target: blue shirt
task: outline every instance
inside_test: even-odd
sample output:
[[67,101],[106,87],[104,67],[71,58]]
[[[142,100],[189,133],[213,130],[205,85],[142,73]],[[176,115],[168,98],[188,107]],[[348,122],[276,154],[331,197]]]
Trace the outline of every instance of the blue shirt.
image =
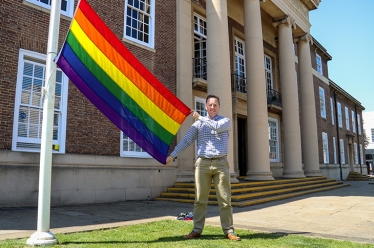
[[192,125],[183,138],[170,155],[174,157],[182,152],[195,141],[197,141],[196,152],[197,157],[211,158],[225,156],[228,154],[228,145],[230,125],[230,119],[224,116],[216,115],[212,120],[208,117],[202,117]]

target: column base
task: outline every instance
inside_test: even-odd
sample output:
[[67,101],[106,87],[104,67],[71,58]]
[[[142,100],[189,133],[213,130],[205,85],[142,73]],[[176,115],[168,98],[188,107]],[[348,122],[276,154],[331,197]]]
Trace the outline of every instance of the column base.
[[271,171],[267,172],[259,172],[249,171],[246,173],[246,177],[245,180],[248,181],[265,181],[274,180],[273,176]]
[[190,182],[194,182],[195,180],[194,176],[194,172],[192,171],[184,171],[179,173],[178,172],[176,182],[185,182],[183,183]]
[[304,173],[306,177],[314,177],[323,176],[323,175],[320,170],[305,170]]
[[303,171],[283,171],[282,179],[283,178],[289,179],[298,178],[303,178],[307,177],[305,176]]
[[27,241],[26,244],[34,246],[37,245],[52,245],[58,243],[58,239],[55,237],[53,233],[49,232],[40,232],[36,231],[38,232],[33,233]]
[[239,180],[237,178],[237,174],[234,172],[230,172],[230,183],[239,183]]

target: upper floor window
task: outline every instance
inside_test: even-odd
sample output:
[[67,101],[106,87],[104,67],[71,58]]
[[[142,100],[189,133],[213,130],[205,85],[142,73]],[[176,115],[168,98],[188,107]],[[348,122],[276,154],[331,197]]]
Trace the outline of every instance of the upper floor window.
[[319,87],[320,104],[320,111],[321,117],[326,118],[326,112],[325,97],[325,93],[323,88]]
[[338,119],[338,123],[339,127],[342,127],[342,116],[341,109],[341,105],[338,101],[337,106]]
[[361,120],[360,115],[357,115],[357,120],[358,130],[358,134],[361,135]]
[[[61,0],[61,14],[65,15],[69,17],[73,17],[74,5],[74,0]],[[26,0],[26,1],[38,6],[51,10],[51,4],[52,0]]]
[[[28,51],[21,49],[19,53],[18,68],[15,103],[13,130],[12,150],[19,151],[40,152],[41,143],[43,112],[43,105],[42,90],[45,86],[46,62],[46,55]],[[65,153],[66,128],[68,87],[68,78],[58,69],[56,73],[55,96],[54,107],[52,145],[53,152],[58,153]]]
[[351,112],[352,116],[351,114],[352,120],[352,129],[355,134],[356,132],[356,126],[355,113],[356,112],[352,111]]
[[245,45],[244,41],[240,40],[236,36],[234,40],[235,42],[235,73],[236,79],[235,81],[237,85],[237,90],[241,92],[246,93],[246,86],[245,81],[246,77],[245,50]]
[[154,43],[155,9],[155,0],[125,0],[124,28],[125,30],[125,38],[148,47],[154,48]]
[[321,75],[323,74],[322,67],[322,60],[320,55],[316,54],[316,60],[317,68],[317,72],[321,74]]
[[272,67],[272,60],[269,56],[265,55],[264,58],[265,75],[266,83],[266,89],[268,90],[272,90],[273,88],[273,84]]
[[328,142],[328,138],[327,133],[323,132],[322,133],[322,139],[323,149],[323,153],[324,163],[327,164],[329,163],[329,159]]
[[334,125],[335,120],[334,111],[334,107],[332,98],[330,96],[330,104],[331,114],[332,124]]
[[349,130],[350,130],[350,126],[349,115],[349,111],[347,107],[345,107],[345,111],[346,125],[346,129]]
[[268,118],[268,124],[269,144],[269,157],[271,162],[275,162],[279,161],[279,148],[278,125],[278,120],[273,118]]
[[196,14],[194,14],[194,78],[201,78],[206,80],[207,78],[207,64],[206,60],[207,54],[207,27],[206,20],[202,17]]
[[374,142],[374,129],[371,129],[371,141]]

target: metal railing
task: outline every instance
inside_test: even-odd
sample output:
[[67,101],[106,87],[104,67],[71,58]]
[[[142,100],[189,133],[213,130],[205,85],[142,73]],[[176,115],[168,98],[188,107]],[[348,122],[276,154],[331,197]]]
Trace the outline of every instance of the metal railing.
[[247,93],[247,89],[246,78],[241,76],[237,74],[231,74],[232,92],[236,92]]
[[278,92],[270,89],[267,89],[267,103],[270,104],[276,105],[281,107],[282,105],[281,93]]
[[193,78],[200,78],[206,80],[207,80],[207,62],[205,58],[201,58],[197,57],[199,58],[193,58]]

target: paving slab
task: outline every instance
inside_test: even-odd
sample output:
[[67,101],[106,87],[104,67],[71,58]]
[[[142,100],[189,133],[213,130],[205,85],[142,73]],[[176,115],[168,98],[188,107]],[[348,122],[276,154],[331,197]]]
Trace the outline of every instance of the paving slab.
[[[272,233],[297,234],[316,237],[329,238],[374,244],[374,186],[373,181],[349,181],[351,186],[333,190],[322,192],[241,208],[234,208],[234,224],[239,234],[241,229]],[[176,219],[179,213],[192,211],[194,204],[162,201],[127,201],[113,203],[64,206],[51,206],[51,212],[50,225],[52,234],[67,233],[131,225],[166,219]],[[37,207],[22,207],[18,208],[0,208],[0,240],[19,238],[27,238],[36,231],[37,221]],[[206,224],[220,226],[219,213],[218,207],[210,204],[208,208]]]

